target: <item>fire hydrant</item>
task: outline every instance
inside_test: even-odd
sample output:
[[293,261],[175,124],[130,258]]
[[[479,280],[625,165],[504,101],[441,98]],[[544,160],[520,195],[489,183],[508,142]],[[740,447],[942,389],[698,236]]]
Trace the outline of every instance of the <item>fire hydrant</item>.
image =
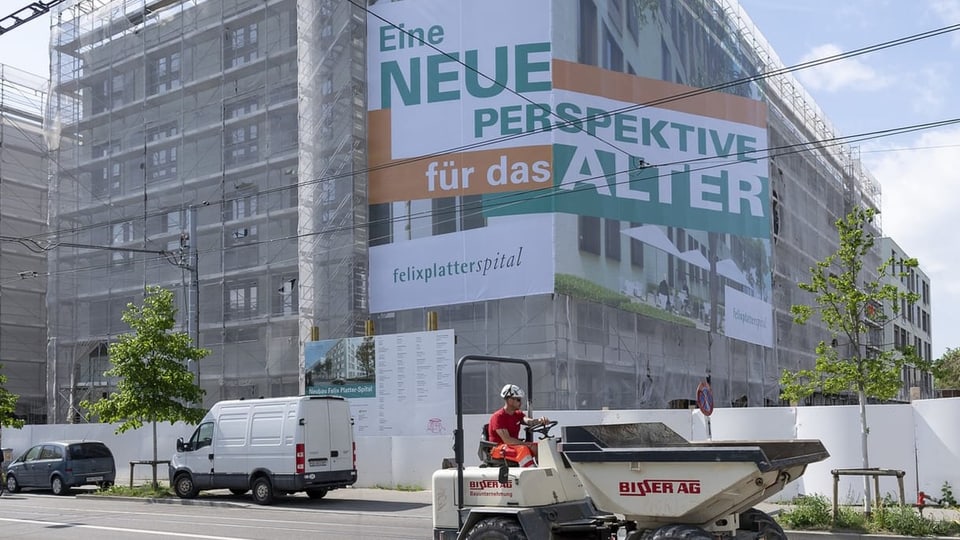
[[917,496],[917,507],[922,517],[923,508],[928,504],[927,502],[928,500],[940,506],[941,501],[929,495],[922,491],[918,491]]

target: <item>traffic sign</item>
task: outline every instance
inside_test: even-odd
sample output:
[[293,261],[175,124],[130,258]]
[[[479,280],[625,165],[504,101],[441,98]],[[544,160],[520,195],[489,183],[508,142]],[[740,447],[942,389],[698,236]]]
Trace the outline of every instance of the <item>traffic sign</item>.
[[699,409],[705,416],[709,416],[712,414],[714,407],[714,400],[711,388],[709,384],[705,382],[701,382],[698,387],[697,392],[697,404]]

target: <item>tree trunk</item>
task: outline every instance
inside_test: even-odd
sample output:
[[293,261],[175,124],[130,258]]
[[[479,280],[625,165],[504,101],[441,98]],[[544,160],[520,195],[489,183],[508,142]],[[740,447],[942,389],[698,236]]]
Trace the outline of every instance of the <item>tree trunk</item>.
[[158,488],[157,473],[157,424],[155,420],[152,423],[153,440],[152,477],[152,486],[155,491]]
[[[863,470],[870,468],[868,453],[868,429],[866,413],[866,404],[867,398],[864,389],[860,388],[858,392],[860,417],[861,437],[862,465]],[[871,494],[870,477],[866,475],[863,476],[864,499],[864,509],[865,515],[870,515],[871,511]]]

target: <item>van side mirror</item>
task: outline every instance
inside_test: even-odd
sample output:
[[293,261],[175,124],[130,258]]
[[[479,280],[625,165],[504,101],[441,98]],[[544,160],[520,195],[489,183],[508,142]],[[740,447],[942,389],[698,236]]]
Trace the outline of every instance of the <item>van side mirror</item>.
[[176,448],[177,452],[182,452],[185,450],[184,447],[184,442],[182,437],[179,437],[176,442]]

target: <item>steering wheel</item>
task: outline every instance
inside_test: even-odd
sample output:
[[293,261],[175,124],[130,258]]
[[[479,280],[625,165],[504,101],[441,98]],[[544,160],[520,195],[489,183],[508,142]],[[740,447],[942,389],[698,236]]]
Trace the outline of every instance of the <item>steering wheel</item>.
[[558,424],[558,421],[554,420],[540,425],[528,428],[532,432],[540,434],[542,439],[550,437],[549,433],[550,429]]

